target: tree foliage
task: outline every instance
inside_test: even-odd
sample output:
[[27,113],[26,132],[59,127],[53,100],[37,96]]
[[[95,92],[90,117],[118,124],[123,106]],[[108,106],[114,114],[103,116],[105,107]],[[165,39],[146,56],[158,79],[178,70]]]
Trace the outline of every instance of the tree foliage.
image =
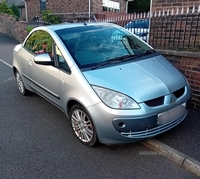
[[15,16],[20,17],[20,12],[18,8],[16,8],[18,7],[14,5],[16,4],[12,4],[11,8]]
[[1,3],[0,4],[0,12],[5,13],[12,15],[14,15],[13,10],[12,12],[12,8],[11,10],[7,5],[5,1]]
[[55,24],[61,23],[61,18],[57,15],[53,14],[50,10],[43,10],[42,13],[42,19],[46,22],[52,23]]
[[128,12],[129,13],[135,13],[146,12],[150,11],[150,4],[151,0],[135,0],[130,2],[129,1]]

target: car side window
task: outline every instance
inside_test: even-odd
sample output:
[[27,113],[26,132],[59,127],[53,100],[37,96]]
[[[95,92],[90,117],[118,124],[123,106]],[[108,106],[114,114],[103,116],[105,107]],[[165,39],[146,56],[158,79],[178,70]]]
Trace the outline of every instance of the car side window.
[[58,61],[59,67],[60,69],[64,71],[69,73],[70,71],[70,69],[67,63],[62,54],[57,45],[55,45],[55,53]]
[[29,51],[36,55],[39,54],[48,53],[51,58],[52,58],[52,46],[53,40],[49,33],[48,32],[40,30],[38,31],[36,31],[31,34],[25,43],[25,45],[24,47]]

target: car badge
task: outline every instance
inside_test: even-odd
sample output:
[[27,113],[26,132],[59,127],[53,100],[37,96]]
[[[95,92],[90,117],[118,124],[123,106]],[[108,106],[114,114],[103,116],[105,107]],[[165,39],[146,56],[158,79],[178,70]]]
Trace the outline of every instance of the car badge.
[[170,103],[174,103],[176,100],[175,96],[172,95],[170,98]]

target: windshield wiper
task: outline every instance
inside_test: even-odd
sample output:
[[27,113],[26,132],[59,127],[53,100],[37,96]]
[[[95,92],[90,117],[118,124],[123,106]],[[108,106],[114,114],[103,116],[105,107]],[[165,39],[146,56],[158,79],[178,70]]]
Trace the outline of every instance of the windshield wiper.
[[149,49],[151,50],[147,50],[145,53],[145,55],[149,54],[153,54],[157,52],[153,49]]
[[91,70],[97,69],[98,67],[106,65],[111,63],[115,63],[121,61],[121,60],[129,58],[135,56],[134,54],[132,55],[126,55],[119,57],[115,58],[102,62],[91,68]]
[[135,54],[126,55],[119,57],[108,60],[98,64],[90,69],[93,70],[99,68],[101,66],[103,66],[111,63],[115,63],[117,62],[129,60],[129,59],[135,57],[133,58],[139,57],[150,54],[156,53],[157,52],[153,49],[149,49],[151,50],[147,50],[145,53]]
[[111,63],[116,62],[116,59],[112,59],[105,61],[97,64],[97,65],[92,67],[91,70],[97,69],[98,67],[106,65]]
[[134,58],[142,56],[156,53],[157,52],[153,49],[151,49],[144,52],[145,53],[133,54],[127,55],[120,57],[119,57],[114,60],[120,61],[121,60],[125,60],[123,59],[128,60],[130,59],[128,58],[134,57]]

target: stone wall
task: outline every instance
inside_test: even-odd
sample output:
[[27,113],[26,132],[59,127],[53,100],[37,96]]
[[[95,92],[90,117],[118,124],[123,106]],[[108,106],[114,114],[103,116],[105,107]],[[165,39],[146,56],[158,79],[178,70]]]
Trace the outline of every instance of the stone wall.
[[1,13],[0,14],[0,32],[5,34],[14,38],[21,43],[21,41],[22,43],[27,35],[26,27],[26,23],[24,22],[17,21],[15,20],[17,19],[12,16],[7,14]]
[[158,50],[159,52],[175,66],[185,75],[189,82],[193,91],[192,102],[192,108],[199,110],[200,110],[200,53],[194,52],[196,53],[190,52],[171,51],[169,50]]

